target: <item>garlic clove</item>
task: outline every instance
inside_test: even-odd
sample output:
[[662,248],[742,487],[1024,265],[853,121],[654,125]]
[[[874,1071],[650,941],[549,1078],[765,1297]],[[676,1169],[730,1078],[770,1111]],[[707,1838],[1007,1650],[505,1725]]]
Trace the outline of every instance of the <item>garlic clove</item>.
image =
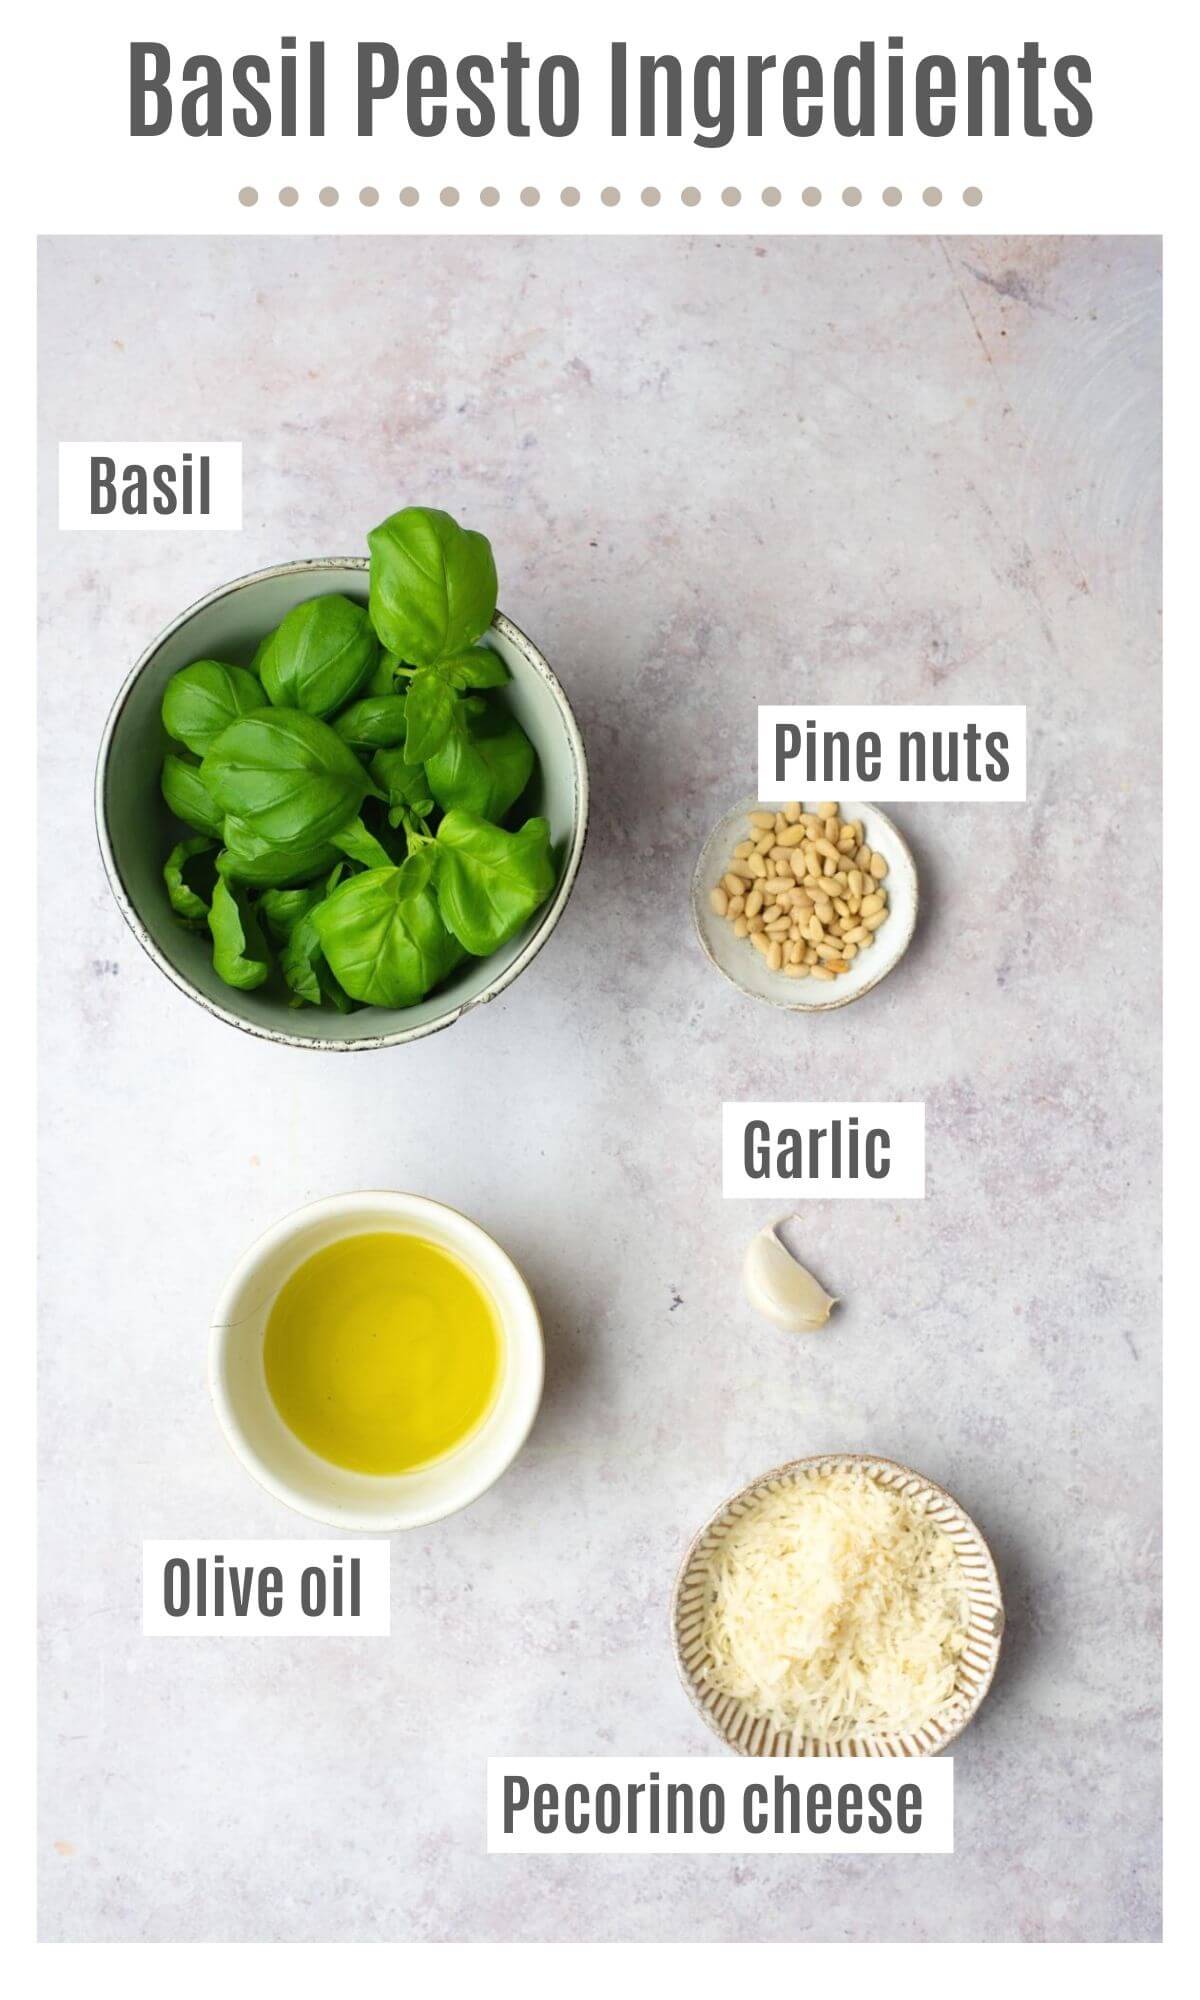
[[816,1278],[787,1249],[777,1233],[777,1225],[771,1223],[752,1239],[744,1259],[743,1278],[746,1294],[752,1306],[782,1331],[795,1333],[813,1332],[824,1326],[837,1299],[828,1294]]

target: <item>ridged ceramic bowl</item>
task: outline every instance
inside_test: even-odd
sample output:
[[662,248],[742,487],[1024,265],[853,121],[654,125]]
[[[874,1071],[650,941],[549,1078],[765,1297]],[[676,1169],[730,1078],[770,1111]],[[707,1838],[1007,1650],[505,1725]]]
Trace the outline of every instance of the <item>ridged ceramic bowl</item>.
[[910,943],[917,920],[919,897],[917,870],[911,851],[894,822],[877,807],[865,803],[845,802],[841,817],[862,822],[867,845],[883,854],[890,868],[883,886],[888,890],[889,919],[875,932],[876,943],[852,960],[849,971],[832,981],[790,979],[782,970],[773,971],[747,938],[736,937],[732,924],[711,909],[710,896],[728,869],[734,846],[748,836],[748,814],[761,808],[758,800],[751,796],[723,815],[704,843],[694,875],[691,896],[693,919],[702,948],[711,963],[741,991],[775,1006],[800,1013],[836,1010],[871,991],[899,963]]
[[[938,1485],[892,1460],[861,1454],[829,1454],[795,1460],[774,1469],[735,1494],[706,1523],[687,1550],[676,1582],[672,1610],[672,1634],[677,1665],[687,1693],[709,1727],[738,1753],[761,1756],[917,1757],[937,1754],[953,1740],[976,1714],[993,1681],[1004,1625],[1004,1608],[994,1561],[979,1530],[955,1500]],[[705,1667],[712,1664],[703,1637],[709,1589],[707,1566],[734,1524],[762,1498],[820,1472],[859,1468],[934,1518],[951,1540],[964,1573],[969,1604],[968,1635],[951,1704],[921,1728],[908,1735],[862,1737],[833,1743],[782,1730],[738,1699],[722,1693],[705,1679]]]
[[162,876],[163,863],[175,841],[185,836],[161,797],[160,774],[164,752],[177,749],[164,732],[159,713],[165,684],[179,668],[204,657],[249,666],[258,642],[295,604],[334,591],[366,604],[369,564],[365,558],[296,561],[258,572],[224,585],[181,614],[142,654],[117,697],[102,738],[96,777],[96,821],[103,862],[117,903],[139,943],[168,979],[215,1018],[269,1041],[307,1049],[360,1050],[404,1044],[447,1027],[512,984],[545,944],[566,906],[582,857],[588,818],[588,779],[583,742],[564,691],[536,645],[500,612],[486,637],[511,671],[504,698],[537,750],[538,767],[518,807],[524,816],[542,813],[549,821],[558,872],[556,890],[515,939],[487,959],[467,959],[441,987],[411,1008],[393,1011],[371,1008],[344,1015],[330,1009],[290,1008],[286,995],[269,987],[239,993],[216,977],[207,933],[190,932],[173,917]]

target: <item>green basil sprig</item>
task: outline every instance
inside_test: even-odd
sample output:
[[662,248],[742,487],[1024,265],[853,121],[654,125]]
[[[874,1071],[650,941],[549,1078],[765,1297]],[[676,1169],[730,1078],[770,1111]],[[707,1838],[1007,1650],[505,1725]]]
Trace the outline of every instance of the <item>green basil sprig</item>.
[[397,867],[375,869],[349,878],[313,911],[311,919],[333,974],[349,996],[371,1005],[398,1008],[415,1004],[459,963],[462,951],[447,929],[431,887],[432,866],[420,851]]
[[321,719],[335,713],[356,694],[377,663],[379,648],[366,609],[336,593],[306,600],[289,611],[269,639],[257,660],[257,670],[273,706],[297,709]]
[[201,764],[201,775],[216,804],[266,841],[280,845],[313,844],[326,839],[357,812],[372,786],[367,772],[355,754],[327,724],[304,711],[266,707],[233,723],[216,739]]
[[404,743],[407,727],[406,696],[393,694],[374,694],[355,700],[340,714],[333,718],[332,726],[341,739],[357,750],[392,747]]
[[482,534],[462,529],[448,513],[435,509],[408,507],[392,515],[368,534],[370,553],[370,619],[383,646],[411,665],[426,666],[467,650],[489,628],[496,609],[497,577],[491,546]]
[[453,809],[442,819],[434,843],[438,904],[447,925],[465,949],[475,956],[488,956],[511,939],[554,890],[555,875],[548,822],[543,818],[529,818],[518,832],[508,832],[467,811]]
[[263,706],[266,700],[261,682],[243,668],[205,659],[178,671],[167,684],[162,701],[162,721],[168,733],[196,755],[202,757],[215,739],[237,717]]
[[256,916],[244,895],[233,889],[223,877],[218,877],[207,918],[214,946],[214,968],[225,983],[239,990],[253,990],[266,983],[271,969],[269,949]]
[[209,903],[199,891],[191,886],[185,877],[188,864],[200,856],[212,854],[216,842],[207,836],[198,835],[175,845],[164,866],[163,875],[172,911],[190,927],[202,926],[207,920]]
[[477,713],[460,701],[450,729],[440,747],[423,761],[428,785],[436,803],[447,811],[458,807],[499,823],[524,792],[532,773],[535,759],[532,743],[510,713],[485,703]]
[[164,758],[161,792],[177,827],[163,872],[168,897],[179,922],[212,934],[214,970],[230,985],[248,991],[269,985],[293,1006],[410,1007],[451,976],[466,954],[483,956],[507,943],[551,893],[556,876],[546,821],[531,818],[515,833],[504,825],[535,774],[536,752],[502,696],[509,671],[485,638],[496,608],[496,575],[489,543],[438,510],[406,507],[370,533],[370,610],[336,593],[302,602],[257,643],[250,667],[200,660],[174,674],[163,695],[163,726],[175,745]]

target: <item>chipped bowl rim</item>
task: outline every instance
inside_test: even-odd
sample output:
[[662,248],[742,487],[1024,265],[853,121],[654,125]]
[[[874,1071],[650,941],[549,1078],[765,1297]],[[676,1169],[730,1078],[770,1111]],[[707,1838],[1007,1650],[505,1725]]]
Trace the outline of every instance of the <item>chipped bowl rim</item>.
[[[897,1460],[864,1452],[817,1453],[788,1461],[753,1479],[719,1505],[690,1540],[679,1565],[671,1598],[671,1642],[677,1670],[689,1699],[710,1729],[738,1754],[777,1757],[922,1757],[940,1754],[973,1720],[993,1684],[1006,1621],[1002,1591],[991,1548],[970,1515],[946,1488]],[[795,1731],[774,1729],[770,1719],[735,1697],[706,1690],[695,1665],[701,1648],[694,1631],[685,1640],[680,1620],[694,1616],[697,1606],[684,1602],[685,1590],[701,1588],[700,1563],[708,1555],[710,1538],[719,1539],[734,1517],[765,1492],[784,1484],[796,1484],[812,1472],[862,1468],[888,1488],[922,1501],[951,1535],[961,1560],[970,1560],[975,1583],[967,1588],[973,1612],[968,1630],[974,1655],[969,1691],[961,1700],[956,1690],[949,1721],[931,1719],[918,1730],[901,1735],[858,1737],[835,1743],[795,1735]]]

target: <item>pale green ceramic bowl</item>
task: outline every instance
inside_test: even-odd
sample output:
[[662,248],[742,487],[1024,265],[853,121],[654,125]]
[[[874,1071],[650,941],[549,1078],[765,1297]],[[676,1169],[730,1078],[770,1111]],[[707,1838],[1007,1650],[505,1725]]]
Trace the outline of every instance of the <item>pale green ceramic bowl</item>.
[[140,945],[174,984],[213,1016],[249,1033],[290,1046],[337,1050],[377,1048],[411,1041],[451,1025],[469,1009],[498,995],[516,979],[545,943],[566,905],[580,865],[587,827],[588,783],[583,741],[563,690],[541,653],[511,621],[498,612],[487,637],[512,672],[504,696],[537,750],[538,769],[520,804],[521,813],[547,816],[559,870],[556,892],[517,937],[488,959],[468,959],[443,986],[411,1009],[364,1009],[349,1015],[311,1008],[293,1009],[270,989],[240,993],[216,978],[207,936],[182,927],[171,913],[162,876],[163,861],[182,833],[160,795],[162,755],[172,747],[159,718],[163,688],[176,670],[202,657],[248,665],[259,641],[293,606],[316,595],[335,591],[366,604],[368,593],[367,559],[323,559],[288,563],[228,583],[184,612],[146,649],[121,690],[103,733],[96,778],[96,820],[103,861],[115,898]]

